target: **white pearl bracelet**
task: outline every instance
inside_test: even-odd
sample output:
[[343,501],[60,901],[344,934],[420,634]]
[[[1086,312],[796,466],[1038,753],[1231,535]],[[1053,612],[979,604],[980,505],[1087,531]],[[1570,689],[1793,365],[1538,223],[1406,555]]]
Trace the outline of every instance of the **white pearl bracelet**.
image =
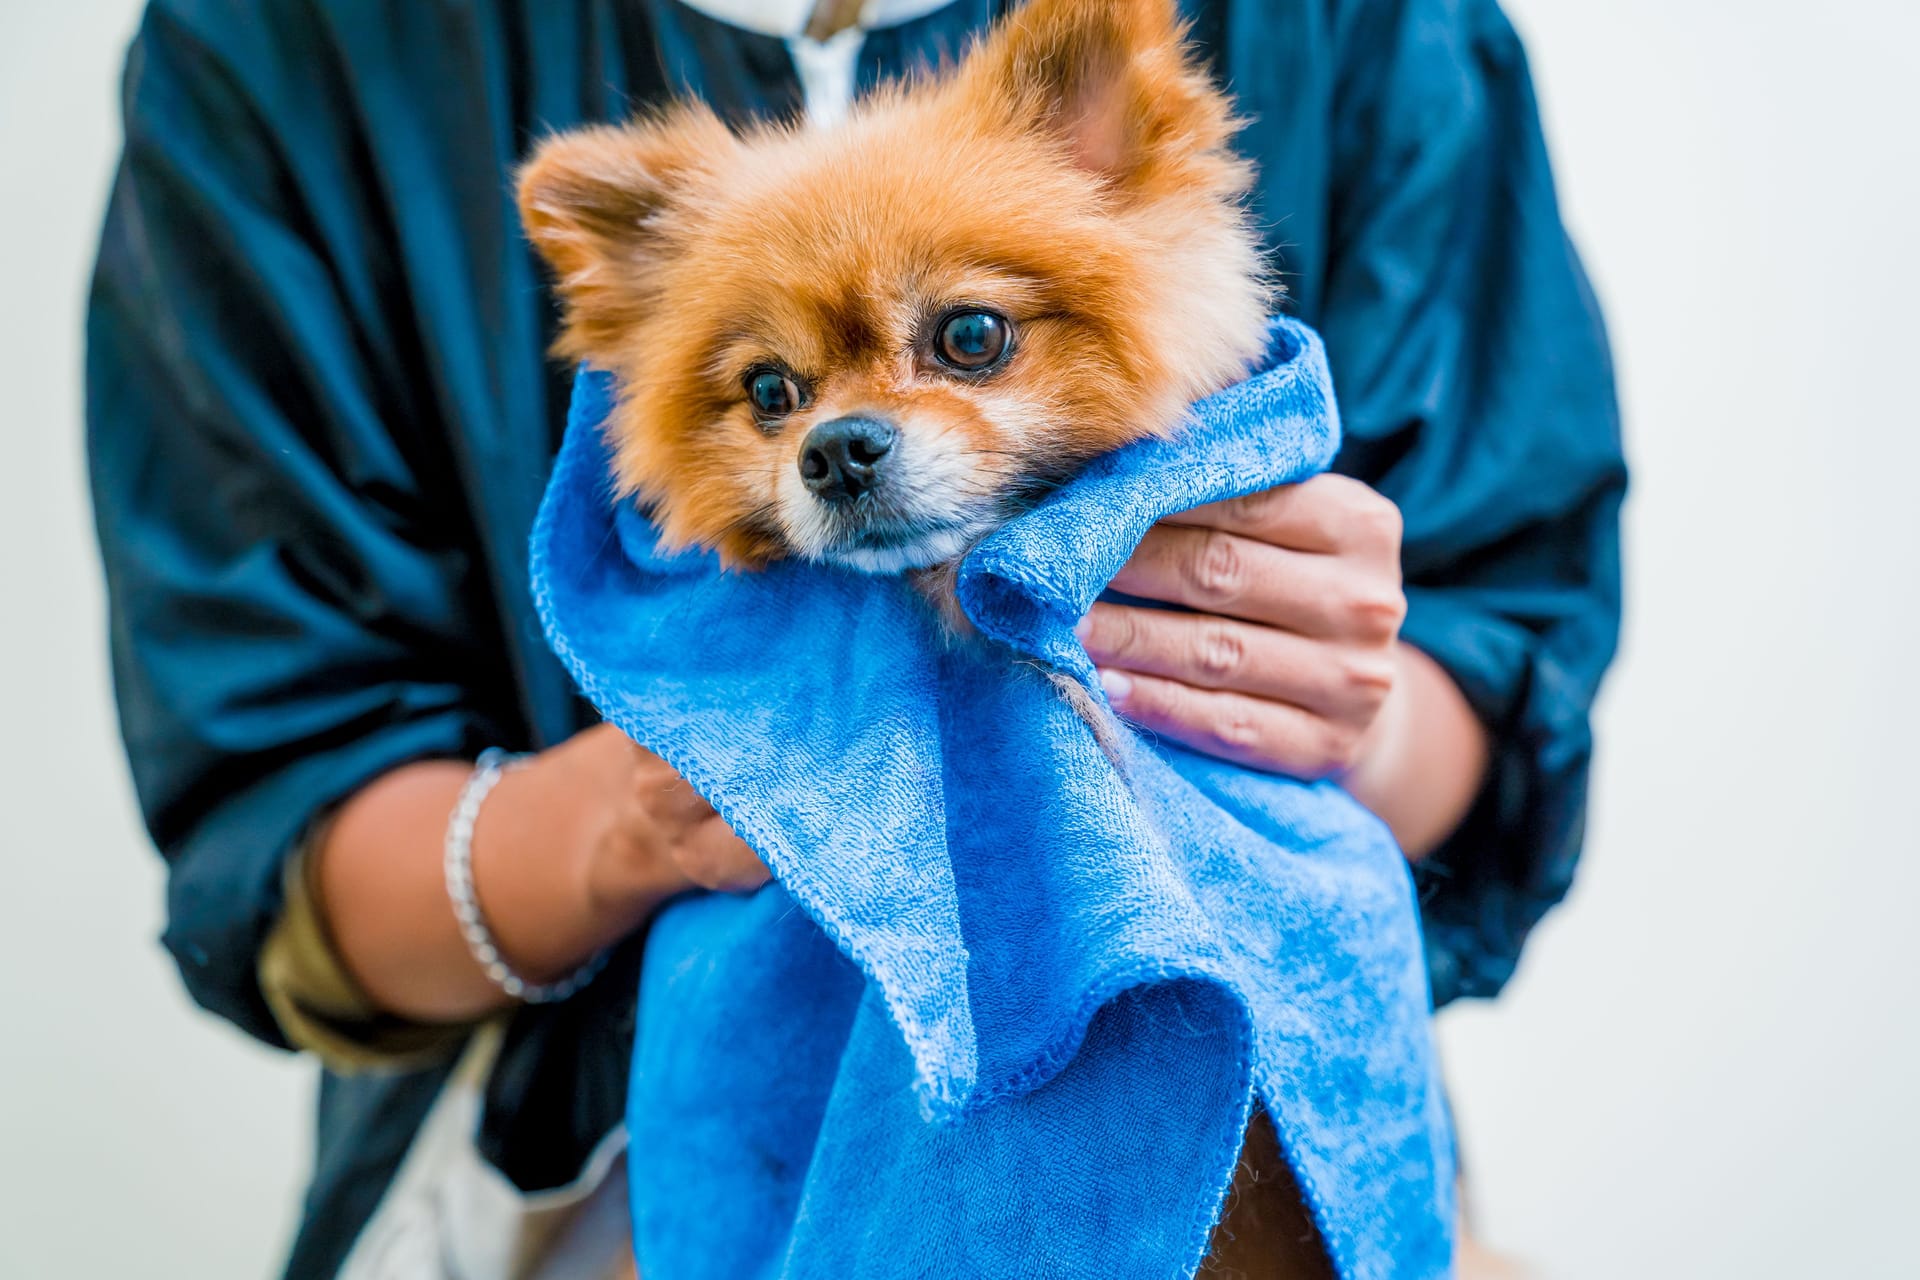
[[531,1004],[553,1003],[570,997],[591,982],[605,965],[607,952],[600,952],[568,976],[551,983],[534,983],[518,975],[505,960],[481,912],[474,885],[472,870],[472,841],[481,805],[502,776],[525,759],[492,747],[480,754],[452,809],[445,835],[443,866],[447,892],[467,948],[488,978],[510,997]]

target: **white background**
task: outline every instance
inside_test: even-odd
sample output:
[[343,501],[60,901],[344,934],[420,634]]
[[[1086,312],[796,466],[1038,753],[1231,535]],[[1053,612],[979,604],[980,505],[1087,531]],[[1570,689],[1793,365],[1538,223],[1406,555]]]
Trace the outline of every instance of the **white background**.
[[[1920,955],[1916,632],[1920,630],[1920,419],[1913,402],[1920,315],[1920,8],[1906,0],[1511,0],[1533,53],[1570,221],[1587,254],[1616,336],[1636,479],[1629,510],[1629,618],[1623,658],[1604,697],[1590,852],[1573,900],[1544,926],[1507,998],[1442,1018],[1485,1233],[1558,1277],[1920,1276],[1911,1226],[1920,1207]],[[139,830],[110,720],[100,587],[83,487],[79,385],[84,284],[117,140],[113,104],[133,0],[0,3],[0,601],[0,1215],[0,1275],[25,1280],[134,1276],[215,1280],[269,1275],[284,1244],[307,1151],[312,1071],[190,1010],[159,945],[161,873]]]

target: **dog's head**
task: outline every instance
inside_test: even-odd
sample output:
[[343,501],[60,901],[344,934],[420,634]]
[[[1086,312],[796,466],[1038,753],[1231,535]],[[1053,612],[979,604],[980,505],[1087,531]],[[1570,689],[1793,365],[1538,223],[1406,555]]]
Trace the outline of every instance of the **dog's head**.
[[521,173],[524,226],[555,271],[566,314],[559,350],[614,373],[620,391],[609,429],[620,490],[650,505],[666,545],[714,547],[733,566],[795,554],[883,573],[944,563],[1094,455],[1176,426],[1189,402],[1235,379],[1262,347],[1267,301],[1256,241],[1239,206],[1250,172],[1230,151],[1231,109],[1184,46],[1171,0],[1031,0],[948,73],[878,93],[833,129],[769,125],[738,137],[697,104],[631,126],[595,128],[549,139]]

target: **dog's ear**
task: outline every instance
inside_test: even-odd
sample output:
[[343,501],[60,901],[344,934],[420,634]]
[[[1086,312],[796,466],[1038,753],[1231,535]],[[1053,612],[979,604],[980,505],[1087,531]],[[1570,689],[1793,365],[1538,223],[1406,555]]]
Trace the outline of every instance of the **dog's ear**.
[[726,127],[706,108],[695,106],[624,126],[598,126],[556,135],[543,142],[519,171],[517,182],[520,216],[527,235],[554,272],[567,320],[557,348],[571,358],[595,360],[646,311],[653,290],[649,277],[665,242],[664,218],[703,168],[719,163],[736,144]]
[[[1160,186],[1202,179],[1244,186],[1244,169],[1236,163],[1220,164],[1235,127],[1230,106],[1188,46],[1174,0],[1028,0],[968,57],[959,80],[973,110],[1015,111],[1019,122],[1050,130],[1065,141],[1078,164],[1110,181],[1119,191],[1150,195]],[[1195,161],[1202,162],[1204,173],[1193,173]]]

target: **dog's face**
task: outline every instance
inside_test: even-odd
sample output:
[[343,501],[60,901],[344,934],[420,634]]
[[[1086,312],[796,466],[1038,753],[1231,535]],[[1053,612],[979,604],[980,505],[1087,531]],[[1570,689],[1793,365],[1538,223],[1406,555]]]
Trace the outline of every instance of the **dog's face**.
[[1267,302],[1255,243],[1238,206],[1249,175],[1228,150],[1230,111],[1181,46],[1170,0],[1033,0],[947,76],[879,94],[834,130],[770,126],[736,138],[705,109],[691,106],[649,123],[563,135],[548,142],[523,172],[520,204],[529,233],[556,271],[567,316],[560,349],[614,373],[620,394],[609,428],[620,490],[650,505],[666,545],[715,547],[730,565],[752,565],[790,553],[881,573],[945,563],[1093,456],[1176,425],[1188,402],[1233,380],[1262,347]]

